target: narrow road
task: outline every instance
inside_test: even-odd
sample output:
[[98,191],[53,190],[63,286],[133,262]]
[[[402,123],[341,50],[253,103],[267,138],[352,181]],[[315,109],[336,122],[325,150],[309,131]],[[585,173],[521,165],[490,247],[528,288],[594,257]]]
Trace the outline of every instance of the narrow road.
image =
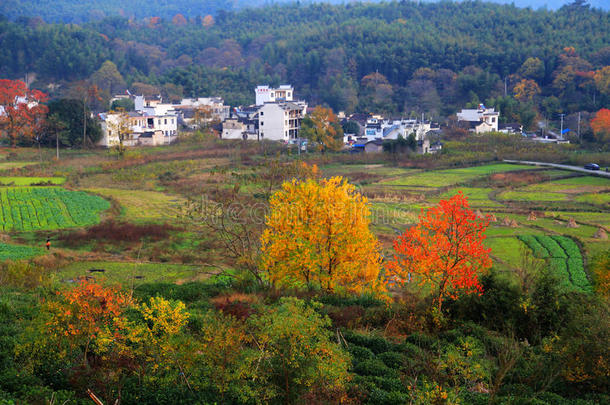
[[537,162],[528,161],[510,160],[502,160],[507,163],[540,166],[544,166],[584,173],[590,175],[602,177],[610,178],[610,172],[606,172],[603,168],[597,171],[584,169],[584,167],[558,164],[551,163]]

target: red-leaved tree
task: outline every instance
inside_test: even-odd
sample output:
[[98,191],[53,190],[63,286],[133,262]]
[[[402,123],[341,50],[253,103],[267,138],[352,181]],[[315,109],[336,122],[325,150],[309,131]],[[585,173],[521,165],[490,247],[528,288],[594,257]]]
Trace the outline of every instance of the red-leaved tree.
[[597,112],[595,116],[591,121],[591,127],[597,140],[601,143],[606,143],[610,141],[610,109],[602,108]]
[[456,298],[459,294],[482,293],[482,288],[479,282],[479,274],[491,267],[490,250],[483,245],[485,237],[484,233],[489,223],[489,220],[479,218],[469,207],[467,199],[460,192],[448,200],[441,200],[438,205],[427,210],[420,215],[418,225],[408,229],[394,241],[395,255],[388,265],[389,275],[398,281],[404,283],[410,280],[411,276],[422,285],[429,285],[434,295],[434,300],[440,313],[443,301],[447,298]]
[[12,145],[15,146],[19,138],[31,139],[37,132],[42,130],[48,109],[45,105],[41,104],[48,100],[48,96],[41,91],[28,89],[24,82],[17,80],[0,80],[0,129],[10,140]]

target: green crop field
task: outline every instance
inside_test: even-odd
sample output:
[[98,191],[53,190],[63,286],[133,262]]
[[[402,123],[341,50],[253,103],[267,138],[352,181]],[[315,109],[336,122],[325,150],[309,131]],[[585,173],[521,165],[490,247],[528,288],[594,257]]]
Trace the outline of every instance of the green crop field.
[[479,166],[467,168],[432,171],[425,172],[397,178],[381,182],[385,185],[408,186],[445,187],[474,180],[475,178],[501,172],[524,170],[532,170],[531,166],[503,164],[493,164],[491,165]]
[[0,243],[0,261],[9,260],[16,260],[27,259],[42,253],[44,249],[40,248],[36,248],[28,246],[12,245]]
[[0,189],[0,224],[3,230],[8,231],[13,230],[24,231],[57,229],[86,226],[98,223],[100,219],[100,212],[109,208],[110,204],[100,197],[77,191],[71,191],[57,187],[30,188],[22,187],[6,187]]
[[46,184],[59,185],[65,183],[66,179],[62,177],[0,177],[0,185],[28,186],[40,184]]
[[527,201],[564,201],[568,200],[568,195],[560,193],[544,192],[540,191],[536,192],[507,191],[500,194],[497,198],[504,200]]
[[532,251],[534,255],[539,258],[547,259],[551,270],[561,281],[563,287],[569,290],[572,289],[586,291],[591,291],[592,287],[584,270],[582,255],[579,248],[576,244],[573,239],[563,236],[527,235],[523,235],[518,238],[527,245]]

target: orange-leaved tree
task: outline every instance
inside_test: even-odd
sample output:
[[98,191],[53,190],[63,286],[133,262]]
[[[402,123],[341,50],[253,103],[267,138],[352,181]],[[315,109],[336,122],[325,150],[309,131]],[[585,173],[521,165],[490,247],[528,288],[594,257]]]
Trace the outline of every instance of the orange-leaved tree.
[[598,111],[593,119],[592,119],[590,124],[596,138],[600,143],[606,143],[610,141],[610,109],[603,108]]
[[61,293],[61,301],[50,301],[47,308],[52,315],[46,325],[54,334],[59,336],[63,335],[66,342],[75,347],[81,347],[83,364],[87,364],[87,358],[92,342],[103,338],[116,339],[126,328],[126,321],[122,314],[134,305],[131,298],[117,287],[104,287],[96,283],[83,281],[74,288]]
[[17,356],[23,359],[25,366],[35,368],[44,365],[44,359],[50,357],[67,365],[61,372],[78,384],[77,380],[86,379],[88,387],[93,388],[110,403],[114,397],[120,403],[121,389],[127,376],[137,374],[141,382],[144,378],[155,379],[155,374],[182,369],[182,360],[179,351],[180,343],[176,341],[189,317],[182,302],[168,301],[161,297],[151,298],[148,303],[139,304],[118,287],[106,287],[94,282],[83,281],[73,288],[59,293],[57,299],[50,299],[43,306],[39,315],[24,332],[16,349]]
[[485,231],[489,222],[485,219],[480,219],[469,207],[467,199],[460,192],[448,200],[441,200],[438,205],[429,209],[421,214],[417,225],[408,229],[394,241],[395,256],[388,264],[388,273],[401,283],[409,281],[411,276],[423,285],[429,285],[433,292],[435,303],[440,313],[444,299],[457,297],[461,293],[482,293],[478,275],[491,267],[490,250],[483,245]]
[[309,179],[302,181],[295,180],[283,183],[282,188],[270,198],[270,212],[266,218],[266,228],[261,238],[262,266],[267,272],[272,284],[286,287],[320,287],[331,291],[338,289],[354,292],[379,291],[384,288],[379,279],[380,267],[380,254],[378,241],[369,228],[370,214],[367,199],[357,192],[354,187],[340,177],[319,180]]
[[38,132],[42,130],[48,109],[43,103],[48,100],[47,94],[37,90],[28,89],[27,85],[23,81],[17,80],[0,80],[0,106],[2,110],[0,113],[0,130],[3,131],[10,140],[12,145],[15,146],[19,138],[31,139]]

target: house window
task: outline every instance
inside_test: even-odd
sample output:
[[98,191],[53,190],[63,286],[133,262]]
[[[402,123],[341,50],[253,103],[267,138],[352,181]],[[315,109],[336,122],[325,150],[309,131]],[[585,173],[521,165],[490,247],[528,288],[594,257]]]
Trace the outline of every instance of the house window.
[[260,116],[264,116],[264,112],[262,110],[260,113]]
[[496,118],[494,117],[492,117],[492,123],[495,123],[496,122]]
[[263,120],[262,122],[261,120],[260,125],[263,126],[264,124]]
[[165,119],[164,122],[165,125],[167,125],[167,119]]

